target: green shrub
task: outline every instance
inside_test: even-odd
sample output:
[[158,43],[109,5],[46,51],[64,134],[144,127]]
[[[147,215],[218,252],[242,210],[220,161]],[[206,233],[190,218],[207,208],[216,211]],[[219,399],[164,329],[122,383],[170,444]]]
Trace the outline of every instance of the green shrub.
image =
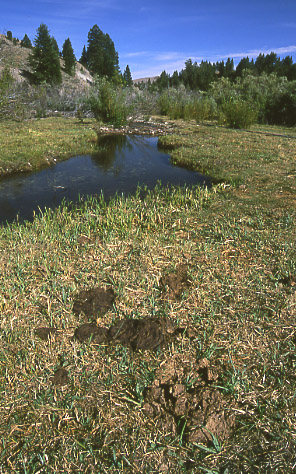
[[[237,78],[233,84],[229,79],[222,78],[211,85],[209,94],[213,98],[224,115],[228,116],[234,113],[240,115],[238,111],[234,112],[233,109],[240,108],[238,109],[251,109],[251,113],[247,110],[247,119],[250,113],[252,118],[252,111],[256,109],[258,122],[263,123],[291,124],[295,123],[295,83],[287,81],[287,77],[278,77],[275,73],[269,74],[263,74],[260,76],[254,76],[244,70],[242,78]],[[235,104],[234,107],[225,104]],[[226,118],[220,118],[222,121]]]
[[204,97],[200,98],[197,98],[185,105],[184,119],[193,119],[198,122],[202,122],[207,120],[211,120],[215,118],[217,113],[217,106],[214,100],[208,97]]
[[234,100],[230,100],[226,101],[221,105],[218,116],[220,124],[226,125],[232,128],[240,129],[247,128],[251,125],[257,121],[258,113],[256,109],[248,102],[241,99]]
[[279,91],[276,97],[273,98],[273,100],[266,104],[265,116],[266,122],[274,124],[292,126],[296,125],[296,81],[292,81],[294,82],[287,83],[287,88],[283,91]]
[[206,96],[202,96],[200,92],[197,93],[186,91],[185,87],[180,86],[178,89],[171,88],[163,92],[159,97],[158,102],[158,106],[160,114],[169,116],[172,119],[178,119],[195,120],[199,122],[206,120],[211,120],[216,117],[217,104],[213,98]]
[[1,117],[5,116],[7,112],[7,108],[9,101],[8,99],[9,91],[13,83],[13,78],[8,67],[6,67],[1,71],[0,80],[0,117]]
[[123,89],[115,86],[105,78],[100,78],[96,80],[93,92],[88,100],[88,104],[97,121],[101,121],[107,124],[111,124],[117,127],[126,124],[128,115],[130,111],[125,102],[125,95]]
[[160,112],[161,114],[169,116],[170,119],[180,119],[184,118],[186,106],[191,99],[189,94],[186,92],[185,87],[173,88],[166,90],[160,95],[159,99],[158,104],[160,108]]

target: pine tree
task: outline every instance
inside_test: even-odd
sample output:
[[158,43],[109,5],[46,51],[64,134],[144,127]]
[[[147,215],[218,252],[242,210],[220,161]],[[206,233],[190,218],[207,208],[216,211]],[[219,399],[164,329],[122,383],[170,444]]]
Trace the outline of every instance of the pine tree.
[[86,53],[87,60],[87,64],[89,69],[92,74],[96,74],[100,76],[106,76],[111,78],[119,73],[119,65],[118,54],[115,49],[114,43],[113,42],[108,34],[104,34],[96,24],[90,30],[88,34],[88,45]]
[[104,35],[97,25],[94,25],[90,30],[88,34],[88,40],[87,55],[88,67],[91,73],[94,74],[102,75],[104,58],[103,41],[103,37]]
[[81,56],[79,60],[79,61],[83,66],[87,68],[88,66],[87,54],[85,45],[84,45]]
[[169,74],[165,72],[167,71],[162,71],[162,72],[155,82],[156,82],[158,89],[161,91],[169,88]]
[[235,73],[236,77],[242,77],[243,73],[244,70],[248,70],[251,69],[251,64],[248,56],[243,58],[242,58],[236,67]]
[[29,63],[33,70],[33,76],[36,82],[39,83],[44,81],[50,83],[61,83],[61,70],[60,66],[59,55],[53,43],[53,41],[49,34],[48,28],[45,24],[41,24],[37,30],[37,34],[34,41],[34,47],[29,57]]
[[234,75],[234,60],[229,58],[228,58],[225,65],[225,77],[229,78],[230,80],[233,79]]
[[12,33],[9,29],[9,32],[8,30],[6,36],[8,40],[12,41],[13,37],[12,39]]
[[64,71],[70,75],[74,75],[76,64],[76,60],[71,42],[69,38],[67,38],[64,43],[63,46],[62,52],[62,56],[64,60]]
[[57,41],[56,40],[52,35],[51,39],[52,43],[54,49],[58,55],[59,56],[60,56],[60,52]]
[[133,82],[131,72],[129,66],[130,65],[127,65],[125,70],[123,74],[123,78],[127,86],[132,86],[133,84]]
[[21,41],[21,46],[27,48],[32,49],[32,45],[31,41],[27,35],[28,34],[25,34],[23,39]]
[[174,71],[173,75],[170,78],[170,87],[175,87],[175,88],[179,87],[180,83],[180,80],[178,71]]

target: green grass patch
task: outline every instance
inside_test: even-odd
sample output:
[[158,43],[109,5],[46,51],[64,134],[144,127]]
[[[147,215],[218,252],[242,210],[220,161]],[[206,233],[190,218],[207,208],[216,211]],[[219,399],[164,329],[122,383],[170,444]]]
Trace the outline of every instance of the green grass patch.
[[65,159],[75,155],[92,152],[96,145],[96,135],[93,129],[96,120],[89,119],[83,123],[79,123],[78,119],[70,118],[66,119],[62,118],[48,118],[39,120],[21,122],[8,121],[0,122],[0,176],[21,171],[28,171],[35,170],[47,165],[52,164],[56,161]]

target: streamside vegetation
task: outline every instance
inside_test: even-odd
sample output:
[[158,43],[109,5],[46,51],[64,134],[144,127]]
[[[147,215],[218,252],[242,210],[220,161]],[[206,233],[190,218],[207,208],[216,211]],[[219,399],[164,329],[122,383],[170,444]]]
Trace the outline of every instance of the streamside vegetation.
[[[151,115],[160,114],[168,116],[172,119],[192,119],[198,122],[210,121],[238,129],[247,128],[256,123],[292,126],[296,125],[296,66],[290,56],[280,59],[275,53],[261,54],[255,59],[242,58],[235,68],[233,59],[212,63],[204,60],[199,64],[188,59],[183,70],[179,72],[175,71],[171,76],[164,71],[155,81],[139,83],[133,86],[132,76],[129,66],[121,73],[119,66],[119,58],[113,40],[95,24],[88,33],[87,47],[83,47],[80,63],[76,62],[70,38],[65,39],[61,53],[54,37],[50,36],[47,26],[42,23],[37,31],[33,49],[27,39],[23,41],[28,58],[20,61],[20,53],[16,54],[17,60],[10,64],[6,57],[2,58],[4,66],[0,71],[0,94],[3,98],[0,104],[0,116],[22,120],[31,117],[43,117],[59,113],[69,116],[77,114],[80,118],[87,117],[94,117],[99,121],[118,127],[141,115],[147,118]],[[8,75],[19,60],[19,77],[6,87]],[[84,87],[74,88],[74,82],[84,80]],[[14,39],[11,32],[7,32],[7,40],[11,43]]]

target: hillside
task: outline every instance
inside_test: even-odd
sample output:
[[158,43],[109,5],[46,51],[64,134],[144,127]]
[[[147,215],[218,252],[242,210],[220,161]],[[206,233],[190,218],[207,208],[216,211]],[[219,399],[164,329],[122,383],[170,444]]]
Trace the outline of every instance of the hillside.
[[133,82],[134,84],[138,84],[143,83],[145,84],[149,82],[150,80],[150,84],[151,83],[155,82],[158,78],[160,76],[152,76],[154,77],[149,77],[134,79]]
[[[32,72],[28,62],[28,57],[31,50],[20,46],[19,44],[15,45],[7,39],[5,35],[0,34],[0,76],[4,67],[9,67],[11,74],[17,83],[28,83],[26,72]],[[76,64],[76,71],[73,77],[70,76],[63,71],[63,61],[61,58],[62,78],[63,81],[60,87],[61,91],[66,87],[69,93],[69,88],[74,90],[72,91],[82,90],[89,86],[89,84],[93,82],[93,79],[87,69],[78,62]]]

